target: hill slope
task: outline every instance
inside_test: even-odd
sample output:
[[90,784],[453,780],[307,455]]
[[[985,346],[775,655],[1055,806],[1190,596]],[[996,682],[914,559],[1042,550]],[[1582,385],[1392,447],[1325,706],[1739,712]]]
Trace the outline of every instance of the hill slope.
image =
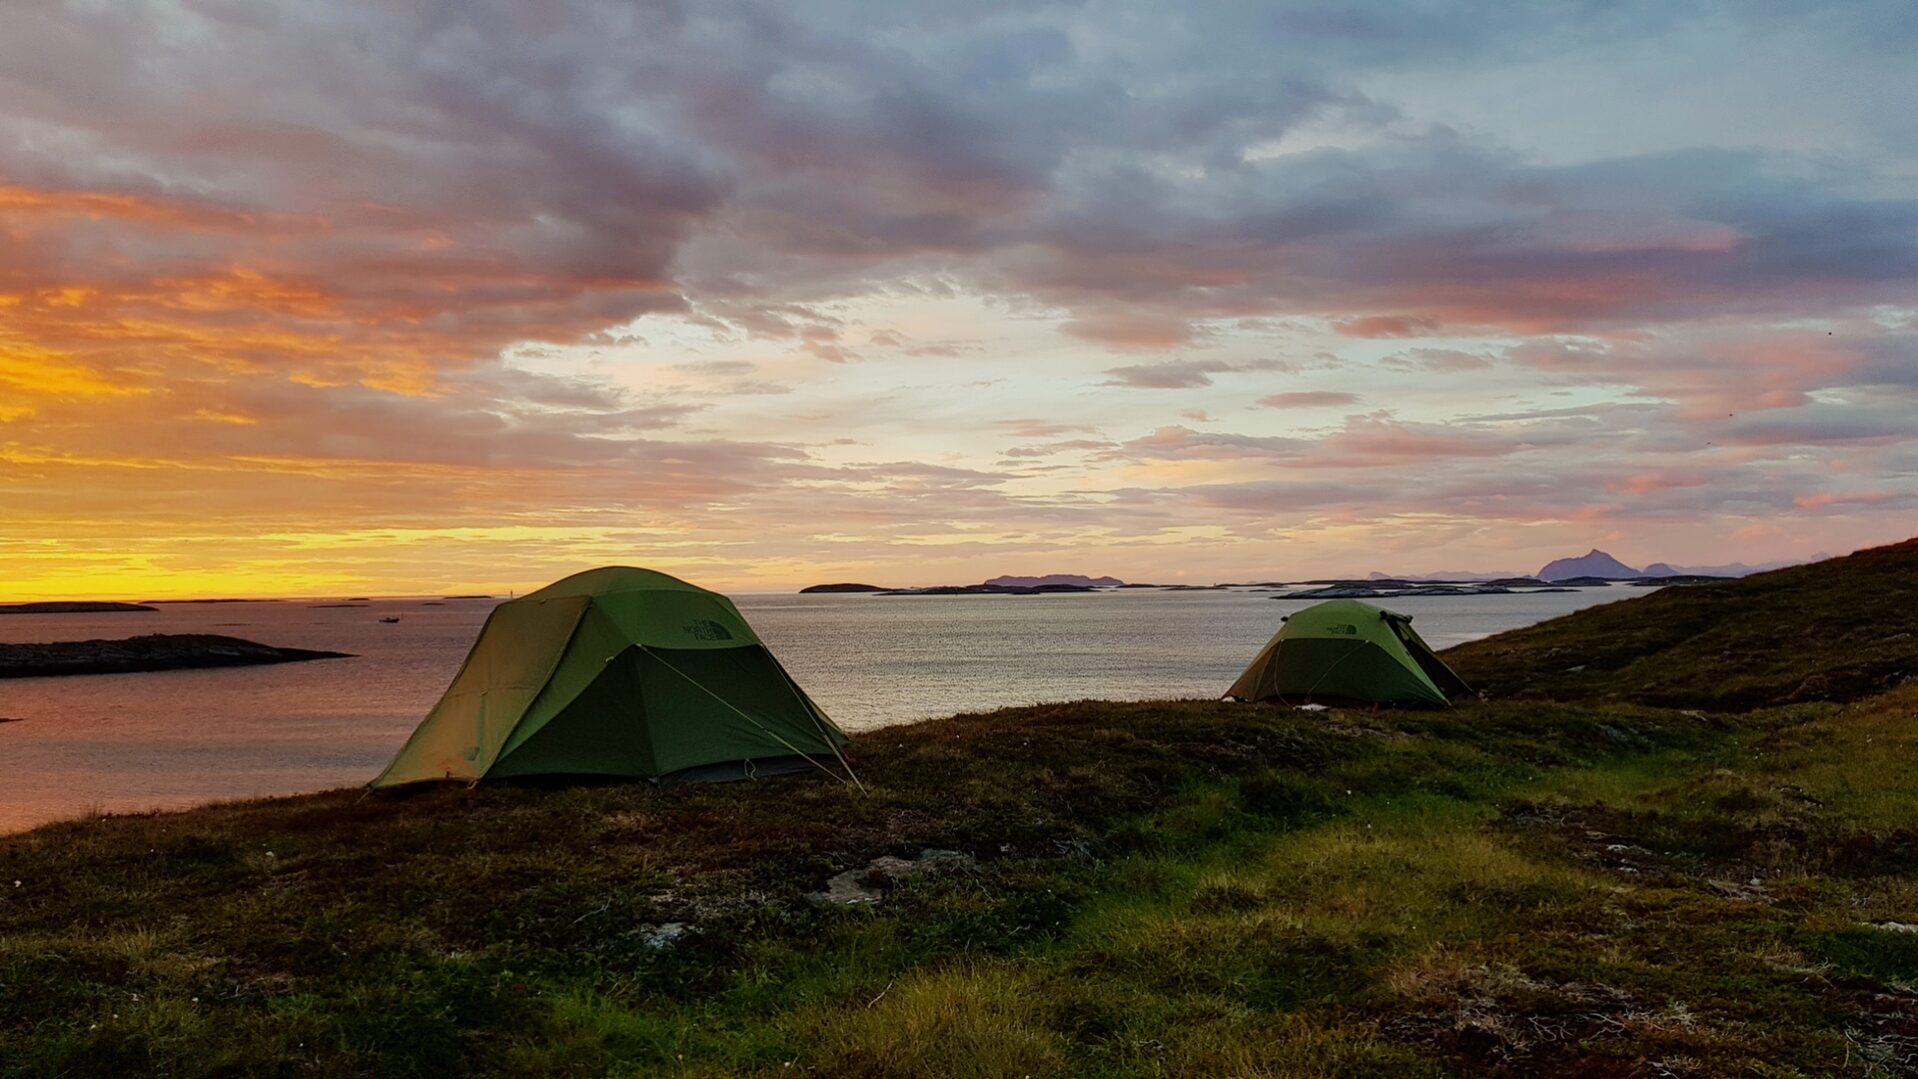
[[1813,564],[1796,566],[1723,583],[1665,589],[1646,596],[1594,608],[1450,649],[1444,657],[1469,683],[1493,696],[1566,700],[1596,698],[1705,709],[1746,709],[1779,702],[1857,699],[1918,675],[1918,538]]

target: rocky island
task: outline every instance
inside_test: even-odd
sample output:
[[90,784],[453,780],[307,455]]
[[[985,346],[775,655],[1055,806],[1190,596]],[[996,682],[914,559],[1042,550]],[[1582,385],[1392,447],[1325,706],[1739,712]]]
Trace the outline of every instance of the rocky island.
[[348,658],[352,654],[271,646],[228,636],[201,634],[152,634],[117,640],[98,639],[47,643],[0,644],[0,679],[46,676],[118,673],[271,664],[330,658]]
[[890,588],[858,583],[837,583],[812,585],[800,590],[800,594],[857,593],[887,596],[1006,595],[1030,595],[1050,593],[1084,593],[1106,588],[1133,587],[1111,576],[1092,577],[1076,574],[1049,574],[1044,576],[1028,577],[1006,575],[992,578],[977,584]]
[[1086,588],[1123,586],[1124,582],[1111,576],[1090,577],[1078,574],[1048,574],[1040,576],[1024,576],[1004,575],[989,579],[982,583],[988,587],[1017,588],[1043,588],[1062,585]]
[[0,614],[106,613],[127,612],[154,612],[157,608],[142,604],[119,602],[73,601],[41,601],[0,606]]
[[1271,598],[1284,600],[1353,598],[1367,600],[1405,597],[1438,596],[1498,595],[1549,592],[1569,592],[1575,589],[1528,578],[1507,579],[1479,582],[1440,582],[1379,578],[1379,579],[1305,582],[1316,587],[1289,592]]
[[1029,586],[992,584],[988,582],[974,585],[952,586],[936,586],[924,588],[896,589],[881,591],[873,594],[884,596],[982,595],[1032,595],[1050,593],[1086,593],[1095,591],[1094,587],[1072,584],[1055,583]]

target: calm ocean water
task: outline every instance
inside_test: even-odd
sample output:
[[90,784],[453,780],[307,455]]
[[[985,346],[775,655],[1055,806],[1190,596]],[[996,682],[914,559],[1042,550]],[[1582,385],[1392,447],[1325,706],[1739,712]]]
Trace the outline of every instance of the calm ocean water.
[[[183,807],[221,799],[305,792],[366,782],[385,764],[452,678],[493,602],[386,600],[354,608],[316,607],[317,601],[164,605],[158,613],[0,616],[0,641],[53,641],[167,632],[222,633],[276,645],[350,652],[357,658],[247,668],[0,681],[0,716],[23,720],[0,724],[0,832],[88,814]],[[934,597],[740,595],[734,600],[806,692],[849,731],[1007,705],[1089,698],[1136,699],[1218,696],[1300,601],[1275,601],[1263,592],[1123,590],[1090,594]],[[1436,648],[1644,592],[1623,586],[1549,594],[1393,599]]]

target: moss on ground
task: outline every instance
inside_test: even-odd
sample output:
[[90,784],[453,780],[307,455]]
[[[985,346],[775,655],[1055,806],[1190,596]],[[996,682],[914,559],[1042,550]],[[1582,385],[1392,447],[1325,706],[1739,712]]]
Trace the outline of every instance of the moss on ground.
[[[819,777],[658,791],[642,786],[438,788],[367,797],[347,792],[59,825],[0,840],[0,1075],[736,1075],[1737,1075],[1912,1074],[1918,1057],[1918,684],[1826,701],[1696,712],[1619,699],[1603,686],[1558,700],[1492,700],[1445,712],[1321,713],[1210,702],[1074,703],[961,717],[871,733],[858,742],[864,796]],[[962,851],[973,860],[890,882],[876,907],[823,906],[807,898],[836,873],[931,849]]]

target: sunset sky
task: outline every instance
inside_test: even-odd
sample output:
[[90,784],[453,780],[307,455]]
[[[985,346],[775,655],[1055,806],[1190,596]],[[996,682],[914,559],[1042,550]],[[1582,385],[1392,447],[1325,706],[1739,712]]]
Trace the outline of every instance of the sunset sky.
[[1058,571],[1199,582],[1393,571],[1521,570],[1598,545],[1629,562],[1758,562],[1845,551],[1918,533],[1918,13],[1909,2],[1669,4],[707,3],[12,0],[0,12],[0,598],[505,591],[606,562],[647,565],[723,590],[773,589],[829,580],[932,584]]

